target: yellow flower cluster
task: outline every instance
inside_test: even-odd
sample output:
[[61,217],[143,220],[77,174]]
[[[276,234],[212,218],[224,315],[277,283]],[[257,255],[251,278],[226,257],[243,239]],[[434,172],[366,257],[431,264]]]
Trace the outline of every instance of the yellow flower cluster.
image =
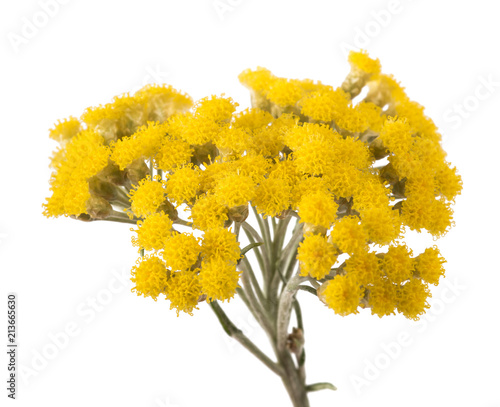
[[[83,220],[104,219],[138,224],[133,244],[146,254],[133,269],[136,294],[156,298],[163,293],[177,311],[192,312],[202,300],[229,300],[236,292],[240,275],[237,265],[241,258],[239,242],[230,225],[240,226],[247,218],[249,204],[263,217],[284,218],[294,216],[304,224],[304,238],[296,252],[301,274],[319,282],[318,297],[339,315],[357,313],[359,308],[370,308],[372,313],[381,316],[398,312],[416,320],[428,308],[429,284],[437,284],[444,274],[443,259],[435,246],[416,256],[402,241],[405,229],[429,232],[435,239],[446,233],[453,224],[451,206],[462,187],[461,178],[446,159],[436,127],[393,77],[382,73],[380,63],[363,52],[352,52],[349,57],[351,71],[338,89],[312,80],[281,79],[262,67],[242,72],[238,78],[251,92],[252,108],[237,112],[238,103],[223,95],[204,98],[193,105],[190,97],[167,86],[149,85],[133,95],[118,96],[111,104],[87,109],[80,119],[72,117],[57,124],[49,135],[61,145],[52,158],[51,196],[44,205],[45,216],[71,215]],[[352,100],[365,87],[369,88],[366,97],[357,103]],[[193,234],[174,229],[176,225],[191,226]],[[179,218],[178,209],[188,213],[187,221]],[[338,266],[338,258],[346,259]]]

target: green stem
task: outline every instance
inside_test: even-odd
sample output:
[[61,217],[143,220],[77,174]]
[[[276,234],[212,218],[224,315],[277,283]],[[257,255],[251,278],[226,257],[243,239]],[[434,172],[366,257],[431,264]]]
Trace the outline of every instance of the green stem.
[[291,218],[289,218],[284,220],[280,220],[277,228],[272,247],[273,247],[271,256],[271,260],[273,265],[273,274],[271,282],[270,281],[269,298],[271,299],[272,303],[276,304],[278,293],[278,288],[281,281],[285,285],[287,280],[280,263],[280,257],[287,228]]
[[248,272],[244,266],[240,262],[240,267],[243,271],[241,278],[243,285],[243,289],[246,295],[251,310],[253,310],[253,313],[259,323],[264,329],[272,342],[275,341],[276,333],[264,307],[263,308],[263,304],[258,301],[252,287]]
[[305,285],[299,285],[298,288],[299,289],[310,293],[316,296],[317,296],[317,290],[312,287]]
[[261,304],[265,304],[266,301],[261,289],[254,272],[249,261],[246,257],[241,258],[241,262],[243,262],[245,271],[243,272],[247,272],[250,278],[251,283],[253,288],[254,289]]
[[317,383],[309,385],[306,386],[306,391],[308,392],[312,392],[322,390],[324,389],[337,390],[336,386],[333,385],[333,384],[326,382],[319,382],[321,383]]
[[286,343],[288,330],[291,314],[292,304],[295,299],[295,295],[301,282],[305,281],[307,277],[303,277],[297,274],[289,280],[280,296],[278,309],[277,330],[277,348],[280,353],[286,350]]
[[189,222],[179,218],[177,218],[174,222],[173,220],[173,224],[176,224],[185,226],[192,227],[193,223],[191,222]]
[[[260,243],[264,243],[263,239],[253,227],[246,222],[243,222],[241,225],[243,228],[246,235],[250,242],[250,243],[254,243],[258,242]],[[266,279],[268,270],[269,268],[267,258],[263,257],[263,252],[261,247],[257,247],[254,251],[258,261],[265,280]]]
[[236,340],[241,344],[255,356],[271,370],[279,376],[283,376],[284,373],[283,368],[273,361],[266,355],[249,339],[245,336],[241,330],[237,328],[227,316],[220,306],[217,301],[213,301],[209,304],[216,315],[224,330],[229,336]]

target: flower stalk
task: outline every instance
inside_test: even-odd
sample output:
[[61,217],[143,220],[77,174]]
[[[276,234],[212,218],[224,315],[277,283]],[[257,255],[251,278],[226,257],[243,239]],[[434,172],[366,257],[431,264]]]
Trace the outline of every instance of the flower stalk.
[[[243,285],[237,290],[245,304],[267,335],[275,354],[274,361],[254,344],[229,318],[217,301],[211,301],[210,305],[226,333],[237,341],[272,371],[280,377],[294,407],[309,407],[308,392],[324,389],[337,389],[331,383],[322,383],[307,385],[305,379],[304,327],[299,303],[296,296],[299,289],[315,292],[313,287],[306,285],[308,278],[293,273],[296,263],[297,250],[300,242],[303,238],[302,225],[297,221],[290,241],[283,247],[291,217],[284,219],[271,219],[272,230],[269,226],[269,222],[254,210],[261,235],[248,222],[235,223],[233,234],[239,237],[240,228],[245,231],[250,244],[241,251],[246,253],[253,251],[257,258],[260,267],[262,286],[247,256],[243,257],[237,265],[242,271],[241,281]],[[296,315],[297,325],[290,333],[290,322],[293,311]]]

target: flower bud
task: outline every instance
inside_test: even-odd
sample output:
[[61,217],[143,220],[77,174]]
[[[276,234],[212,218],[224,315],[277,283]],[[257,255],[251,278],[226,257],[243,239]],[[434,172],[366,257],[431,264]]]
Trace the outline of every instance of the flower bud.
[[116,197],[116,186],[95,176],[89,179],[89,190],[91,195],[100,197],[108,201],[113,201]]
[[210,162],[210,158],[213,158],[217,156],[217,148],[211,141],[202,145],[198,145],[194,146],[194,151],[190,161],[197,166],[201,165],[201,164]]
[[293,209],[288,209],[284,210],[275,217],[279,219],[283,220],[286,219],[287,219],[291,216],[292,210]]
[[99,178],[105,181],[112,183],[112,184],[121,186],[124,185],[125,179],[125,171],[120,171],[119,166],[110,160],[108,160],[108,164],[99,174]]
[[286,345],[290,352],[293,353],[298,356],[301,354],[305,343],[304,336],[302,329],[294,327],[291,334],[288,335]]
[[150,171],[148,167],[142,159],[140,159],[132,162],[125,170],[125,175],[127,182],[128,186],[134,185],[138,184],[140,180],[144,179]]
[[72,219],[73,219],[85,222],[90,222],[94,220],[94,219],[91,218],[89,214],[85,213],[81,213],[83,214],[76,215],[72,215],[68,216]]
[[247,218],[249,214],[248,204],[246,205],[242,205],[229,208],[228,214],[229,220],[240,223],[245,221]]
[[166,214],[170,219],[173,222],[178,219],[178,212],[172,203],[165,199],[165,201],[158,207],[157,212],[162,212]]
[[319,225],[315,225],[310,223],[304,223],[304,225],[303,232],[304,236],[310,234],[319,234],[323,236],[326,236],[327,228],[323,226]]
[[382,168],[381,168],[379,173],[380,177],[387,181],[389,184],[393,185],[399,181],[399,175],[396,171],[391,163],[388,164]]
[[383,144],[383,143],[379,137],[378,137],[373,141],[372,141],[369,147],[371,153],[376,160],[379,160],[389,155],[389,151]]
[[101,197],[92,195],[88,200],[86,204],[88,213],[92,219],[100,219],[98,220],[106,219],[112,213],[113,209],[110,203],[105,199]]

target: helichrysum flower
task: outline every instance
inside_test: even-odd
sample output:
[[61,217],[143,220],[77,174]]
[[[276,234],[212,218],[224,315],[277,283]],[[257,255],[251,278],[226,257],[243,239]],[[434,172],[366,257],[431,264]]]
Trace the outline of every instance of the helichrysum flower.
[[147,158],[154,156],[159,149],[165,136],[167,128],[165,124],[161,124],[150,122],[145,126],[140,127],[135,133],[128,137],[125,137],[113,143],[112,148],[111,159],[123,170],[134,161],[142,157]]
[[368,235],[360,223],[359,218],[352,216],[346,216],[335,223],[334,227],[330,235],[331,241],[343,252],[350,254],[365,250],[367,246],[368,239]]
[[62,145],[64,145],[81,131],[81,123],[77,118],[73,117],[69,117],[68,119],[61,120],[50,130],[49,137],[57,141]]
[[306,236],[303,242],[299,245],[297,257],[300,263],[300,273],[303,277],[309,275],[319,280],[324,278],[330,271],[336,261],[337,257],[336,251],[332,244],[327,242],[326,238],[318,234],[311,234]]
[[156,301],[159,294],[164,292],[170,273],[165,264],[159,257],[151,255],[153,256],[146,256],[138,260],[137,265],[132,268],[132,277],[131,281],[136,284],[132,291],[136,291],[138,295],[142,295],[145,297],[151,297]]
[[399,289],[397,307],[398,311],[410,319],[417,320],[419,319],[420,315],[424,313],[426,309],[431,307],[426,300],[431,296],[427,284],[416,278],[412,278]]
[[397,212],[388,207],[374,207],[362,211],[360,215],[362,222],[361,222],[364,229],[367,233],[368,237],[371,241],[380,245],[386,245],[396,239],[400,234],[401,221]]
[[195,199],[196,195],[200,188],[200,173],[199,168],[189,165],[185,167],[176,169],[168,178],[166,185],[166,191],[167,195],[171,201],[176,203],[179,205],[185,202],[191,202]]
[[166,299],[170,301],[170,309],[176,309],[177,317],[181,311],[192,315],[193,309],[198,309],[197,305],[202,294],[198,275],[200,270],[185,270],[171,273],[166,283],[165,290]]
[[231,263],[235,264],[241,257],[239,244],[235,235],[226,229],[220,227],[207,230],[204,234],[201,249],[202,255],[205,261],[218,258]]
[[377,280],[381,277],[381,272],[380,261],[376,254],[372,252],[358,251],[345,261],[344,271],[361,285],[367,285]]
[[355,278],[348,275],[338,275],[332,280],[330,280],[325,283],[319,288],[318,295],[321,300],[338,315],[344,316],[358,313],[358,307],[364,295],[364,291]]
[[414,266],[414,262],[411,256],[412,254],[411,250],[405,245],[397,245],[389,247],[388,252],[384,254],[381,264],[383,270],[389,281],[396,283],[402,283],[411,278]]
[[147,177],[142,180],[136,188],[130,191],[131,212],[138,217],[145,217],[156,212],[164,202],[166,198],[165,193],[165,187],[164,182],[160,182]]
[[259,213],[262,213],[264,217],[271,216],[276,216],[290,207],[291,201],[291,185],[282,179],[270,177],[263,180],[255,191],[255,197],[252,201]]
[[159,250],[163,249],[167,238],[171,236],[173,224],[169,216],[161,212],[150,215],[143,221],[138,221],[139,228],[135,231],[138,236],[132,239],[133,245],[148,251],[153,250]]
[[348,58],[349,63],[350,63],[352,68],[363,72],[369,74],[379,74],[381,69],[381,65],[379,60],[370,58],[366,52],[367,51],[361,51],[359,52],[350,52]]
[[[263,234],[272,239],[259,249],[264,267],[291,267],[298,258],[301,275],[320,281],[319,297],[340,316],[358,312],[358,308],[370,308],[372,313],[381,317],[397,311],[415,320],[428,308],[429,284],[437,284],[444,273],[444,260],[434,246],[415,257],[403,241],[405,230],[429,233],[435,239],[445,234],[453,224],[451,207],[462,188],[462,178],[446,159],[437,127],[420,105],[410,99],[402,85],[393,77],[382,73],[380,63],[363,51],[349,53],[351,69],[342,85],[337,88],[307,79],[281,78],[260,67],[240,73],[239,80],[251,91],[252,107],[236,113],[237,103],[225,95],[205,97],[194,104],[191,98],[167,85],[148,85],[133,95],[124,94],[103,105],[86,109],[80,118],[71,117],[56,124],[48,136],[60,143],[51,159],[51,195],[43,206],[45,216],[70,216],[83,220],[109,220],[137,224],[133,243],[142,252],[151,250],[132,270],[137,293],[155,298],[163,292],[176,310],[191,313],[204,298],[223,301],[234,296],[240,276],[237,266],[242,256],[236,233],[252,230],[245,223],[251,206],[266,223],[271,216],[273,229]],[[298,250],[283,256],[282,247],[291,247],[277,238],[292,217],[298,220],[294,240]],[[202,236],[176,231],[177,224],[197,229]],[[276,275],[286,279],[293,270],[279,270]],[[364,89],[369,91],[361,102],[354,99]],[[340,254],[345,261],[333,269]]]
[[441,255],[438,248],[434,246],[435,247],[428,248],[422,253],[416,257],[414,262],[415,268],[415,275],[419,277],[424,281],[431,284],[438,285],[440,277],[444,277],[445,271],[443,265],[446,261]]
[[256,185],[251,177],[247,175],[240,175],[236,173],[227,176],[218,182],[214,192],[218,203],[230,208],[247,204],[250,201],[255,198],[255,189]]
[[237,288],[239,287],[238,283],[241,272],[236,269],[235,263],[224,259],[220,257],[213,257],[208,260],[203,262],[199,276],[199,279],[203,293],[212,300],[217,300],[224,301],[233,298]]
[[381,278],[375,279],[369,287],[368,304],[371,309],[372,315],[377,315],[380,317],[387,316],[395,313],[398,296],[398,285],[393,283],[386,278]]
[[335,219],[337,207],[331,195],[321,191],[319,191],[312,194],[303,196],[298,205],[299,209],[298,211],[302,222],[304,222],[319,226],[323,226],[324,228],[328,229]]
[[228,211],[226,207],[218,203],[214,194],[208,194],[199,197],[191,209],[191,217],[195,227],[205,231],[214,228],[222,227],[228,218]]
[[174,233],[164,241],[164,245],[163,256],[168,266],[174,270],[186,270],[192,267],[197,262],[201,249],[199,243],[199,239],[190,233]]
[[178,167],[183,166],[189,163],[194,151],[192,146],[184,140],[172,137],[165,137],[154,159],[158,168],[165,171],[171,171]]

